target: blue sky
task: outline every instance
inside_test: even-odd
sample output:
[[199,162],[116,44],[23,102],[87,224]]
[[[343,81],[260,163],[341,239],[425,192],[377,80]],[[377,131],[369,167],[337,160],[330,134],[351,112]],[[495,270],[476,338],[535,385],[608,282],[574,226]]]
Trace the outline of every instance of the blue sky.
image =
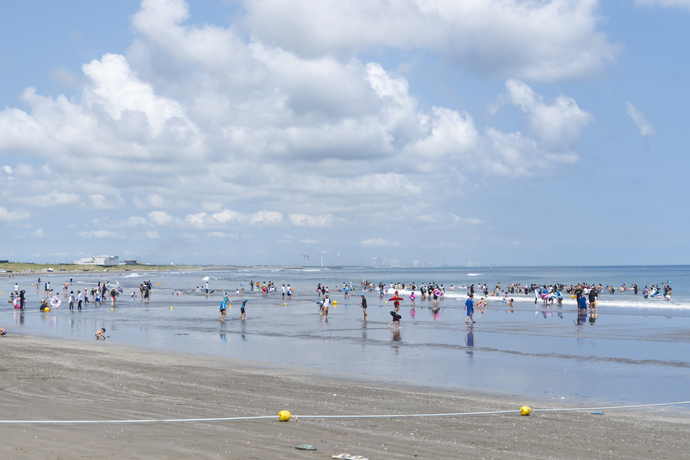
[[429,261],[517,265],[687,264],[689,223],[683,200],[687,194],[687,140],[690,71],[687,58],[690,0],[496,2],[451,0],[386,2],[239,0],[70,1],[68,6],[46,1],[6,2],[0,8],[0,181],[0,257],[24,261],[70,261],[86,255],[110,254],[158,263],[298,264],[305,252],[317,261],[315,245],[326,251],[325,264],[358,264],[373,257],[398,258],[404,265]]

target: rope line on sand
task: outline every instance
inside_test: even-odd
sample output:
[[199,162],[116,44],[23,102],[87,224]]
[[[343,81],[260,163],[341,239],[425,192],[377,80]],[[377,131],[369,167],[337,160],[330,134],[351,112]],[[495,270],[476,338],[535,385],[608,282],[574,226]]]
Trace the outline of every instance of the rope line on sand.
[[[0,420],[0,424],[8,425],[13,424],[48,424],[52,425],[83,424],[137,424],[170,423],[214,422],[231,421],[238,421],[272,419],[277,419],[276,415],[258,416],[211,418],[181,419],[151,419],[129,420],[80,420],[76,421],[64,420],[46,420],[42,421],[26,420]],[[302,419],[322,419],[387,418],[426,417],[451,417],[477,415],[492,415],[514,413],[520,413],[521,409],[511,410],[451,413],[431,414],[399,414],[377,415],[298,415],[294,416],[295,420]],[[575,412],[579,411],[625,409],[679,405],[690,404],[690,400],[677,402],[642,404],[634,405],[579,408],[533,409],[532,412]]]

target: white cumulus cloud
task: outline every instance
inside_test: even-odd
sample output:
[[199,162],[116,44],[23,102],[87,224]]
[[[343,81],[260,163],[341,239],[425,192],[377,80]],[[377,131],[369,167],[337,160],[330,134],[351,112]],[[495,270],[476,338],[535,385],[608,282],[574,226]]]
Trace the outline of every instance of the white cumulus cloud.
[[127,225],[129,226],[133,226],[144,225],[147,223],[146,219],[142,217],[133,216],[127,219]]
[[260,211],[250,216],[249,221],[252,224],[267,224],[267,225],[280,223],[283,218],[283,214],[279,212],[264,211]]
[[333,225],[334,219],[331,214],[314,215],[300,214],[289,214],[290,221],[293,225],[297,226],[308,227],[328,227]]
[[530,128],[547,146],[556,148],[570,145],[580,138],[582,129],[593,121],[593,116],[580,108],[574,99],[566,96],[558,96],[553,104],[544,103],[543,96],[537,93],[525,83],[514,79],[509,79],[506,83],[508,102],[519,107],[527,114]]
[[11,211],[4,207],[0,207],[0,222],[9,223],[13,223],[28,220],[30,216],[29,212],[23,211]]
[[399,1],[371,0],[364,4],[353,0],[327,0],[316,2],[305,0],[244,0],[248,21],[256,38],[269,44],[281,46],[303,56],[316,56],[334,53],[349,56],[372,47],[387,47],[431,50],[453,62],[462,62],[479,72],[503,75],[514,75],[533,80],[553,81],[558,79],[584,76],[613,62],[622,50],[622,46],[609,42],[605,34],[597,29],[601,18],[598,12],[598,0],[549,0],[530,2],[515,0],[496,1],[476,0],[403,0]]
[[168,225],[174,222],[174,218],[165,211],[153,211],[148,214],[148,216],[151,222],[156,225],[163,226]]
[[[363,217],[372,209],[391,209],[405,202],[419,214],[432,215],[430,203],[460,194],[464,177],[484,178],[499,175],[513,178],[550,173],[579,159],[574,145],[594,118],[567,95],[548,102],[522,81],[550,81],[590,74],[614,60],[620,49],[600,31],[597,0],[491,1],[412,0],[359,2],[326,0],[322,2],[245,0],[246,15],[233,16],[226,27],[196,22],[184,0],[143,0],[131,20],[134,39],[125,55],[108,53],[84,63],[70,96],[43,94],[28,86],[21,95],[22,106],[0,109],[0,153],[30,157],[33,165],[8,163],[0,177],[6,183],[24,176],[32,187],[3,187],[3,202],[65,213],[67,207],[109,211],[101,229],[82,233],[82,237],[99,238],[97,232],[124,232],[138,226],[169,227],[196,233],[231,232],[238,226],[260,231],[265,227],[326,228],[386,224],[384,213]],[[528,122],[525,132],[508,132],[488,125],[461,106],[431,105],[424,99],[424,85],[415,87],[395,65],[361,60],[380,47],[429,52],[477,73],[510,76],[504,101],[519,106]],[[29,212],[0,209],[0,220],[29,220]]]

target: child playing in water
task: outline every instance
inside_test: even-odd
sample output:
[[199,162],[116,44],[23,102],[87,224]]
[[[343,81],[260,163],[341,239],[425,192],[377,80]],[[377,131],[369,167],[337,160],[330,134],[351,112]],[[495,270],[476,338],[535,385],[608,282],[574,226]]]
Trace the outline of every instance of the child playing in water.
[[106,329],[104,328],[102,328],[95,334],[96,338],[96,340],[105,340],[106,337],[105,336]]
[[226,302],[224,299],[220,304],[220,309],[219,309],[221,316],[221,322],[224,322],[226,315]]
[[411,306],[415,307],[415,295],[413,290],[410,295],[410,298]]
[[388,326],[389,328],[395,323],[397,323],[399,329],[401,327],[400,324],[401,315],[399,313],[398,315],[399,307],[400,309],[399,305],[400,304],[396,305],[394,311],[389,312],[393,318],[391,322]]
[[240,320],[244,320],[246,319],[246,315],[245,308],[247,301],[248,303],[248,297],[247,299],[246,297],[241,306],[241,315]]

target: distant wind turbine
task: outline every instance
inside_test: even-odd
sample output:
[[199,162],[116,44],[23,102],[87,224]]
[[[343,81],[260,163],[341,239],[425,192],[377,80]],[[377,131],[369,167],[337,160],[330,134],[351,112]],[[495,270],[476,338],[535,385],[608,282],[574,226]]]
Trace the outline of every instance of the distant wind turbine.
[[301,254],[304,258],[304,265],[307,267],[310,259],[310,255],[302,254]]
[[320,252],[321,256],[321,267],[325,266],[323,264],[323,254],[330,252],[331,251],[321,251],[317,246],[316,249]]

